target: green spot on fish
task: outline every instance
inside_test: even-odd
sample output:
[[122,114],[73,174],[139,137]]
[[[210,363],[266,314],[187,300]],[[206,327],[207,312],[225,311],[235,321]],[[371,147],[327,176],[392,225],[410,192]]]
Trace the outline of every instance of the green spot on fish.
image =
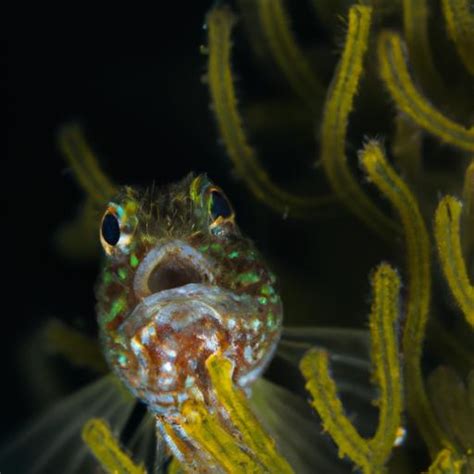
[[263,305],[266,305],[268,301],[266,297],[262,296],[258,297],[258,302]]
[[139,260],[136,255],[132,253],[130,257],[130,265],[134,268],[138,266],[139,262]]
[[113,279],[112,276],[111,272],[106,271],[106,272],[103,273],[103,281],[106,285],[112,282]]
[[275,328],[276,324],[276,319],[275,315],[271,312],[269,312],[267,318],[267,328],[271,330]]
[[239,256],[239,252],[235,250],[231,252],[228,255],[229,258],[232,259],[237,258]]
[[118,363],[122,366],[125,366],[127,363],[128,359],[125,353],[120,353],[117,358]]
[[113,302],[110,310],[108,314],[105,314],[104,320],[105,324],[111,321],[125,308],[126,304],[126,302],[124,298],[119,298]]
[[237,278],[237,280],[241,283],[247,284],[256,283],[260,280],[260,276],[256,273],[252,272],[241,273]]
[[222,245],[218,243],[212,243],[210,246],[211,250],[214,252],[221,253],[223,249],[222,250]]
[[127,279],[128,274],[127,270],[124,268],[120,268],[117,273],[118,273],[119,279],[123,281]]
[[275,290],[274,290],[273,286],[267,284],[263,284],[261,288],[261,294],[266,296],[270,296],[275,294]]

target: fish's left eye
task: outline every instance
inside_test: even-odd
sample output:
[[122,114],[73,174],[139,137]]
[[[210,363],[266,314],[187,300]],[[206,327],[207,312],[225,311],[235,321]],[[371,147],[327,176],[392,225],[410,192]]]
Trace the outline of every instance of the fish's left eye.
[[223,219],[228,219],[233,215],[233,211],[230,204],[228,200],[223,193],[216,189],[213,189],[210,194],[210,202],[209,211],[213,221],[216,221],[219,217]]

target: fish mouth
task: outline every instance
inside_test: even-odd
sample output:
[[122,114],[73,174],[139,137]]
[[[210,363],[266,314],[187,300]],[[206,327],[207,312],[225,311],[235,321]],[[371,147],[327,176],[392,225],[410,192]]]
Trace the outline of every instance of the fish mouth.
[[146,298],[151,295],[190,284],[207,284],[212,285],[215,279],[212,270],[212,265],[202,254],[191,246],[181,241],[177,240],[162,245],[155,248],[149,252],[140,264],[136,272],[133,285],[136,296],[140,299]]

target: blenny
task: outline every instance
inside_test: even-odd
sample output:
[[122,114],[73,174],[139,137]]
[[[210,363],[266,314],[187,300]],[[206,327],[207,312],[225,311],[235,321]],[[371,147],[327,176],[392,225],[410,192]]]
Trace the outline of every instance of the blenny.
[[102,349],[110,367],[135,397],[143,401],[157,420],[157,428],[176,456],[184,461],[180,448],[163,428],[163,422],[171,426],[182,441],[191,444],[179,429],[182,421],[181,406],[189,398],[202,401],[212,410],[219,411],[205,365],[210,354],[219,353],[234,363],[233,381],[249,393],[252,384],[263,372],[275,351],[281,333],[283,313],[281,300],[275,287],[275,277],[267,267],[253,243],[241,233],[235,221],[235,213],[226,195],[204,175],[190,175],[178,183],[162,189],[153,189],[142,192],[130,187],[123,187],[115,199],[108,204],[102,219],[100,237],[106,256],[97,291],[97,312]]

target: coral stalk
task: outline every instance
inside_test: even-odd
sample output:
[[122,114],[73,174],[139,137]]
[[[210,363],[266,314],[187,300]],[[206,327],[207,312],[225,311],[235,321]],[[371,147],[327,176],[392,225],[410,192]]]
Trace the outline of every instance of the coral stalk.
[[216,460],[217,464],[229,473],[250,472],[258,473],[273,472],[292,474],[293,470],[285,459],[277,452],[274,441],[264,430],[250,408],[248,400],[242,391],[234,385],[232,378],[233,368],[232,362],[218,354],[213,354],[207,359],[206,364],[219,404],[224,408],[231,424],[238,434],[238,438],[227,429],[216,414],[210,413],[203,402],[191,401],[185,403],[182,410],[185,418],[182,428],[187,435],[194,440],[208,453]]
[[209,58],[207,78],[213,107],[220,133],[228,154],[235,166],[238,173],[245,181],[255,196],[278,212],[305,217],[312,214],[319,213],[334,200],[332,196],[312,197],[300,197],[285,191],[275,184],[260,164],[255,151],[249,143],[246,136],[238,109],[230,62],[231,40],[231,30],[235,20],[234,15],[227,7],[216,7],[210,11],[207,17]]
[[453,458],[453,453],[447,449],[442,449],[438,454],[432,464],[428,469],[427,474],[461,474],[463,467],[465,463],[463,461],[457,460]]
[[146,474],[146,469],[142,466],[136,466],[131,459],[120,447],[117,441],[104,420],[95,418],[88,421],[84,426],[82,432],[82,438],[99,462],[101,466],[107,473],[114,474]]
[[434,65],[433,58],[428,29],[429,9],[428,0],[403,0],[403,18],[404,34],[407,44],[409,53],[415,74],[429,94],[436,97],[442,97],[444,89],[441,79]]
[[455,44],[460,57],[470,74],[474,75],[474,58],[473,54],[474,44],[474,13],[471,5],[471,9],[468,0],[442,0],[442,5],[448,33]]
[[321,131],[321,161],[329,182],[338,196],[353,212],[373,229],[385,235],[393,234],[396,229],[396,225],[376,207],[364,193],[354,176],[348,164],[345,152],[348,117],[351,111],[363,69],[363,62],[367,48],[371,21],[372,9],[364,6],[352,6],[349,12],[349,24],[343,53],[326,100]]
[[413,182],[420,178],[422,171],[422,135],[420,129],[409,119],[404,115],[398,114],[395,120],[395,128],[391,150],[397,165],[408,179]]
[[421,369],[421,359],[430,302],[431,285],[430,244],[427,230],[416,201],[412,193],[388,163],[378,142],[372,141],[365,146],[360,155],[360,162],[368,176],[391,203],[398,213],[405,232],[408,274],[408,298],[402,347],[405,359],[405,371],[408,408],[432,454],[435,455],[443,447],[451,447],[435,416],[426,394]]
[[102,206],[117,192],[117,188],[109,179],[101,169],[97,159],[88,145],[79,126],[76,124],[66,126],[62,127],[58,134],[58,141],[60,148],[71,167],[80,184],[89,196],[98,204]]
[[313,71],[309,62],[299,47],[290,28],[288,15],[284,7],[282,0],[258,0],[258,7],[260,19],[266,39],[276,61],[276,62],[296,94],[300,96],[310,108],[314,104],[325,94],[325,90]]
[[462,205],[460,201],[451,196],[445,196],[440,202],[436,211],[435,218],[435,234],[440,261],[442,269],[451,292],[470,325],[474,328],[474,286],[470,283],[465,262],[463,257],[460,236],[460,225],[462,209]]
[[384,472],[384,466],[393,448],[401,422],[401,414],[403,409],[402,390],[402,381],[398,350],[397,331],[396,327],[399,314],[398,303],[400,281],[396,271],[386,264],[381,264],[371,277],[374,296],[370,319],[370,328],[372,348],[372,361],[374,368],[374,378],[380,389],[380,398],[378,402],[380,408],[378,428],[373,438],[368,440],[362,438],[344,412],[342,404],[337,396],[337,387],[329,371],[328,353],[324,350],[312,349],[306,353],[300,364],[300,368],[307,382],[306,386],[313,398],[312,404],[321,417],[325,428],[338,445],[340,456],[347,455],[367,474]]
[[406,114],[416,123],[425,130],[434,135],[443,141],[468,151],[474,151],[474,127],[467,128],[449,119],[433,106],[429,102],[416,88],[409,74],[403,49],[403,43],[401,37],[396,33],[385,31],[380,34],[378,41],[378,58],[381,76],[393,99],[402,112]]

